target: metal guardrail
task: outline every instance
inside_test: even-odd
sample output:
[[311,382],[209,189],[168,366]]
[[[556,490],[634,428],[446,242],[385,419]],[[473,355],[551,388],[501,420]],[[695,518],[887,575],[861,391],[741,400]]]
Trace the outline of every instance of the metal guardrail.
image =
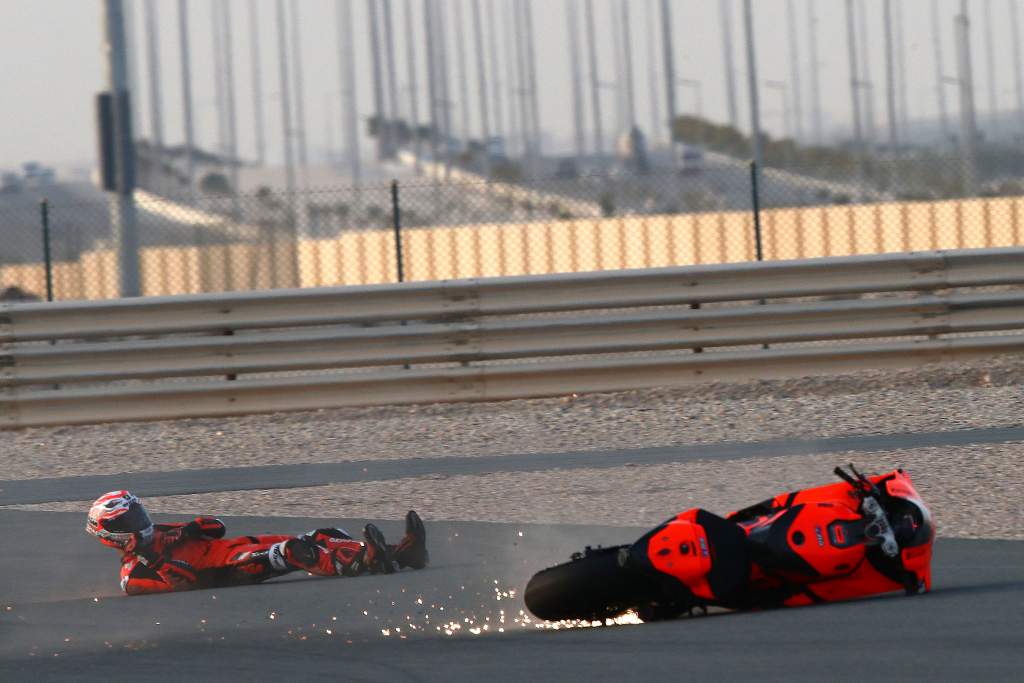
[[[352,405],[514,398],[637,388],[741,377],[778,377],[874,367],[910,366],[952,358],[973,358],[1024,351],[1024,289],[1024,249],[1013,248],[544,276],[52,304],[9,304],[0,309],[0,425],[7,427],[220,415]],[[1003,291],[951,291],[998,285]],[[785,346],[801,342],[828,342],[820,345]]]

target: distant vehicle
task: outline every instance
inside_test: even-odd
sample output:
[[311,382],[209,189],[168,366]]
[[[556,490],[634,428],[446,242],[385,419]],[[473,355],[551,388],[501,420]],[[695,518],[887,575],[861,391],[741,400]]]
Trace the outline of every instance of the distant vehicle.
[[704,151],[702,147],[688,145],[684,146],[680,154],[680,167],[683,174],[700,174],[704,168]]
[[53,168],[42,165],[38,162],[32,161],[27,162],[22,165],[23,174],[26,181],[40,183],[48,183],[55,181],[55,172]]
[[0,173],[0,193],[11,193],[18,192],[22,186],[21,178],[17,174],[9,172]]
[[554,176],[559,179],[576,179],[579,175],[579,170],[574,159],[563,159],[558,162],[557,168]]

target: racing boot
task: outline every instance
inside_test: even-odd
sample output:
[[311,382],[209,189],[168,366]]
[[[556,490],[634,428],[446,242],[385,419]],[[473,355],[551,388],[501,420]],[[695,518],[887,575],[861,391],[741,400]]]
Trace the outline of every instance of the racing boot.
[[372,574],[384,573],[389,574],[396,571],[393,547],[388,547],[383,534],[373,523],[369,523],[364,527],[365,551],[365,567]]
[[422,520],[415,511],[411,510],[405,516],[406,534],[393,551],[394,558],[400,568],[424,569],[429,562],[429,555],[426,545],[426,531]]

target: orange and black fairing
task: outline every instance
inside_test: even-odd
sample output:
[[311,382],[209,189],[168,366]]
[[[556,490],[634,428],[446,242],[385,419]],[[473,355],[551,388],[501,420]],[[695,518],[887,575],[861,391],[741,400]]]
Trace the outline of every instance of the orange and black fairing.
[[688,593],[694,603],[709,603],[741,607],[791,606],[849,599],[903,590],[910,594],[931,590],[930,565],[934,530],[930,514],[905,471],[897,470],[869,478],[879,488],[880,501],[893,523],[900,549],[898,556],[888,557],[866,533],[867,524],[861,509],[861,499],[850,484],[844,482],[783,494],[722,518],[700,509],[685,511],[644,535],[630,550],[634,565],[676,579],[680,591]]
[[637,541],[630,551],[636,565],[675,578],[694,598],[693,603],[719,602],[729,603],[738,597],[749,578],[750,565],[744,533],[739,526],[705,510],[693,509],[682,513],[656,528]]
[[867,478],[880,490],[881,504],[893,522],[900,550],[898,557],[887,557],[865,535],[865,522],[859,511],[860,499],[852,486],[843,482],[782,494],[729,515],[728,519],[741,526],[749,538],[754,567],[751,588],[799,584],[802,589],[783,599],[786,606],[850,599],[903,590],[909,594],[928,591],[931,587],[931,562],[934,531],[931,515],[906,472],[898,469],[888,473]]

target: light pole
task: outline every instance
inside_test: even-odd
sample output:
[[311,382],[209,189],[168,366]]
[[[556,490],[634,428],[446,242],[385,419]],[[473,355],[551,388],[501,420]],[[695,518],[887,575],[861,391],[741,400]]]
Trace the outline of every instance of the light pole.
[[760,176],[763,170],[763,149],[761,135],[759,99],[757,72],[756,50],[751,0],[744,0],[744,22],[746,42],[748,82],[751,118],[751,137],[753,161],[755,165],[755,181],[760,188]]
[[1015,88],[1017,104],[1017,114],[1019,121],[1018,139],[1024,139],[1024,77],[1020,41],[1018,0],[1008,0],[1009,3],[1013,53]]
[[967,0],[961,0],[961,10],[955,20],[957,32],[958,74],[960,97],[960,125],[961,163],[963,192],[965,196],[974,196],[977,192],[977,170],[976,166],[977,148],[977,133],[973,87],[973,78],[970,45],[970,25],[967,7]]
[[336,0],[337,29],[339,48],[339,73],[341,90],[344,99],[346,151],[353,183],[357,187],[361,180],[361,161],[358,128],[357,91],[352,4],[349,0]]
[[251,74],[254,120],[255,147],[257,161],[260,166],[265,163],[265,138],[263,108],[262,77],[259,19],[257,0],[249,0],[248,7],[249,21]]
[[[596,31],[593,7],[593,0],[584,0],[587,43],[590,72],[591,108],[594,121],[594,152],[600,163],[604,155],[603,132],[600,90],[600,79],[596,43]],[[674,100],[669,105],[671,114],[674,119]],[[666,10],[667,0],[663,0],[663,14]]]
[[[885,45],[886,71],[886,91],[887,113],[889,133],[889,152],[893,157],[898,153],[899,145],[898,123],[896,99],[895,69],[894,62],[895,61],[892,30],[892,0],[884,0]],[[940,93],[943,86],[940,80]],[[944,96],[939,98],[944,102]]]
[[147,37],[147,58],[149,74],[150,113],[153,142],[153,146],[157,154],[161,152],[164,143],[162,121],[162,96],[160,82],[159,36],[157,11],[155,0],[147,0],[143,6]]
[[809,57],[812,117],[813,127],[813,137],[815,144],[822,145],[824,140],[820,86],[820,64],[818,54],[818,20],[816,10],[817,3],[812,0],[807,1],[808,9]]
[[106,63],[108,87],[112,98],[116,191],[110,203],[111,220],[114,240],[118,246],[118,259],[120,282],[120,293],[122,297],[135,297],[140,295],[140,281],[135,207],[133,195],[134,187],[134,152],[132,139],[130,95],[123,6],[122,0],[104,0],[104,40],[102,48],[107,59]]
[[670,146],[674,152],[675,144],[674,128],[677,115],[676,103],[674,53],[672,38],[672,18],[668,0],[661,0],[662,47],[666,89],[666,110],[668,121]]
[[179,48],[181,60],[181,76],[183,119],[185,143],[185,174],[189,200],[194,202],[195,196],[195,190],[194,177],[195,173],[194,152],[195,148],[191,76],[191,68],[189,38],[188,5],[186,0],[178,0],[179,38]]
[[566,20],[568,31],[568,45],[570,53],[570,78],[572,93],[575,150],[577,169],[585,153],[584,113],[579,48],[579,32],[577,6],[577,0],[565,0]]
[[[939,0],[931,0],[931,38],[934,49],[934,60],[936,84],[936,94],[939,111],[942,136],[944,143],[948,144],[951,139],[951,131],[945,90],[946,80],[941,37],[941,24],[939,14]],[[1014,4],[1017,0],[1011,0]],[[1015,39],[1014,44],[1018,45]]]
[[795,0],[787,0],[787,19],[790,47],[789,45],[791,81],[793,85],[793,104],[796,125],[793,137],[797,139],[803,139],[803,115],[800,64],[800,58],[795,6]]
[[732,27],[732,0],[719,0],[720,21],[722,34],[723,60],[724,64],[727,101],[730,125],[735,129],[739,129],[739,119],[737,101],[735,77],[734,54]]
[[846,0],[846,18],[850,87],[852,106],[854,133],[854,148],[858,177],[858,190],[862,193],[865,179],[863,138],[860,103],[856,35],[854,24],[854,0]]

